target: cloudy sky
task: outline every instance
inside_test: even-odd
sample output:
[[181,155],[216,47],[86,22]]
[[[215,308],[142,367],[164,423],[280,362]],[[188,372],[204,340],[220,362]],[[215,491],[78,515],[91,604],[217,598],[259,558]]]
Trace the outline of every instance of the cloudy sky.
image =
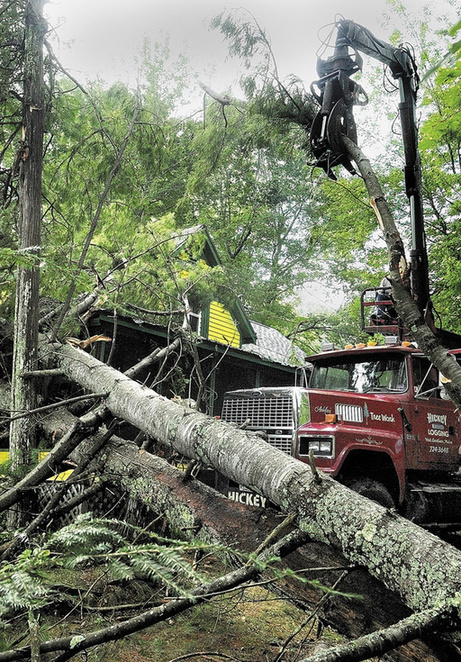
[[[329,31],[328,26],[340,15],[364,25],[386,40],[393,27],[401,28],[404,41],[411,41],[411,17],[423,17],[424,0],[403,0],[410,19],[398,20],[386,0],[243,0],[241,4],[219,0],[50,0],[45,6],[45,11],[60,43],[55,47],[63,64],[82,81],[97,74],[110,81],[117,78],[134,82],[136,69],[135,55],[144,37],[161,42],[169,35],[172,50],[186,53],[194,67],[211,87],[221,89],[232,84],[236,74],[234,64],[226,63],[226,46],[219,32],[208,30],[210,19],[223,10],[241,7],[251,12],[269,35],[282,78],[293,72],[309,84],[315,76],[316,52]],[[431,0],[432,12],[437,16],[448,12],[456,16],[449,0]],[[400,4],[399,0],[392,0],[394,4]]]

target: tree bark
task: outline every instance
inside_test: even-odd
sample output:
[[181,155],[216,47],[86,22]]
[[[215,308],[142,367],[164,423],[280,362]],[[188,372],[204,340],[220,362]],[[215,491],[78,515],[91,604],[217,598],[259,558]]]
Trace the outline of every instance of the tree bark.
[[371,574],[399,594],[411,610],[420,611],[458,597],[461,586],[460,566],[461,553],[411,522],[352,492],[348,488],[323,475],[317,483],[308,466],[271,447],[255,434],[243,431],[194,411],[187,410],[133,381],[80,350],[67,346],[59,350],[61,366],[70,379],[91,390],[97,388],[109,392],[106,404],[114,415],[129,422],[160,442],[176,449],[179,453],[213,467],[224,475],[262,494],[285,511],[296,515],[298,525],[315,539],[333,545],[351,561],[365,566]]
[[[42,13],[44,0],[27,0],[25,10],[25,49],[22,141],[20,157],[19,186],[20,207],[18,229],[18,251],[31,258],[31,263],[18,269],[16,291],[11,405],[13,414],[33,409],[36,405],[36,391],[34,382],[23,378],[23,372],[36,369],[38,336],[39,270],[40,239],[44,119],[43,45],[46,26]],[[30,462],[31,451],[35,444],[35,423],[33,417],[13,420],[10,430],[10,457],[13,469]]]

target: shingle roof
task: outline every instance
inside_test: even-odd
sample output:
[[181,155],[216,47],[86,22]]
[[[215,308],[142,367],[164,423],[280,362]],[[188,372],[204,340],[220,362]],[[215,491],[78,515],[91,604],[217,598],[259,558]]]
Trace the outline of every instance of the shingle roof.
[[251,324],[256,334],[256,343],[250,343],[242,344],[241,349],[245,351],[259,356],[264,359],[290,366],[304,366],[306,354],[276,329],[266,326],[257,322],[251,321]]

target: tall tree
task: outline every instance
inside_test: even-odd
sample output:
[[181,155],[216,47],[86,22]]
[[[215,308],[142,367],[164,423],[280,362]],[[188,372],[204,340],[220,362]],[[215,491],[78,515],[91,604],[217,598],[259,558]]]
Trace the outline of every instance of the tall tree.
[[[12,374],[12,412],[28,411],[36,406],[36,391],[34,382],[23,375],[26,372],[37,368],[39,281],[39,262],[41,238],[41,210],[44,114],[43,47],[46,24],[42,15],[44,0],[28,0],[25,5],[23,116],[21,143],[17,156],[17,166],[19,170],[19,197],[18,250],[30,258],[30,263],[18,269],[16,287],[13,369]],[[34,419],[24,418],[12,421],[10,435],[10,456],[14,467],[29,463],[35,439]]]

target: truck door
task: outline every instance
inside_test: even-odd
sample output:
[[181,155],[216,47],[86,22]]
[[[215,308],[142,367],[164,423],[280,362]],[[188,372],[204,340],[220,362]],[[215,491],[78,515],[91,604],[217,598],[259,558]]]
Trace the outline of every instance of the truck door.
[[410,426],[407,426],[407,455],[408,469],[435,470],[447,472],[454,471],[458,468],[459,460],[458,422],[453,403],[449,400],[443,398],[437,369],[426,357],[413,355],[411,359],[412,363],[412,374],[413,402],[409,401],[408,416]]

